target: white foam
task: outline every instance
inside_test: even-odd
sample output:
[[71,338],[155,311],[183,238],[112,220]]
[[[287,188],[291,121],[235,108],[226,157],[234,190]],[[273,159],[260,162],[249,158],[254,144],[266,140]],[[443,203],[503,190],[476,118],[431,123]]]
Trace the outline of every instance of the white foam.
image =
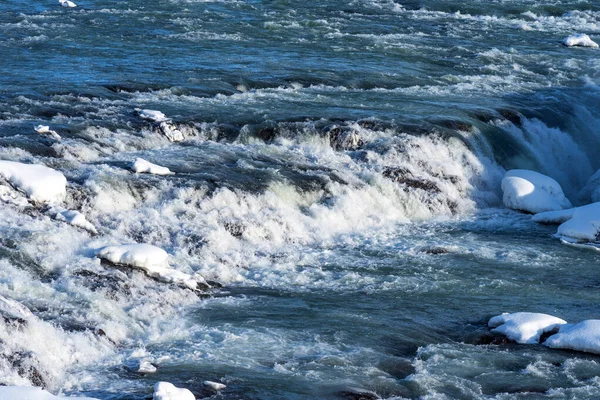
[[576,46],[587,47],[597,48],[600,46],[587,35],[585,34],[575,34],[570,36],[569,36],[562,41],[563,45],[570,47]]
[[593,242],[597,240],[600,233],[600,202],[596,202],[591,204],[562,211],[541,213],[536,215],[532,218],[535,222],[546,223],[560,223],[557,231],[557,235],[568,240]]
[[137,158],[133,164],[131,165],[131,169],[137,173],[146,173],[158,175],[169,175],[174,174],[166,167],[160,166],[147,161],[141,158]]
[[126,265],[142,269],[150,276],[164,282],[182,285],[193,290],[198,289],[198,284],[207,285],[202,277],[195,277],[169,267],[168,260],[168,253],[159,247],[147,244],[127,244],[129,245],[108,246],[101,249],[96,252],[96,256],[116,264]]
[[192,392],[187,389],[183,388],[176,388],[173,384],[166,382],[159,382],[155,384],[154,389],[153,400],[196,400],[196,399]]
[[66,195],[66,186],[67,180],[63,174],[55,170],[42,165],[32,164],[26,164],[9,161],[0,161],[0,176],[9,181],[12,185],[26,193],[28,197],[34,201],[44,203],[61,202]]
[[547,314],[526,312],[519,312],[515,313],[504,313],[498,316],[491,318],[488,323],[489,327],[494,328],[492,331],[504,334],[510,339],[522,344],[530,344],[539,343],[540,337],[544,332],[550,332],[558,327],[559,325],[566,324],[564,320]]
[[600,320],[588,320],[575,324],[569,324],[561,326],[558,333],[549,337],[543,344],[552,348],[567,349],[600,354]]
[[561,187],[554,179],[539,173],[527,170],[509,170],[502,181],[503,199],[504,205],[511,209],[533,213],[538,213],[548,211],[554,211],[572,207],[568,199],[565,197]]
[[70,397],[56,396],[38,387],[12,386],[0,386],[0,399],[5,400],[62,400],[66,399],[73,400],[97,400],[89,397]]

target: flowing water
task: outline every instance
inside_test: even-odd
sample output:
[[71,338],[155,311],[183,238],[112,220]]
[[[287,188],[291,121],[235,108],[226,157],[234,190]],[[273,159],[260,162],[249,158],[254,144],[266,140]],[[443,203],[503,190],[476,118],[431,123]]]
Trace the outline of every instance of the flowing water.
[[[61,171],[68,179],[66,207],[82,211],[98,229],[98,236],[51,218],[43,208],[0,203],[0,294],[29,308],[37,317],[24,325],[5,319],[0,325],[0,384],[43,385],[54,393],[110,399],[148,399],[155,382],[162,380],[190,389],[201,399],[348,399],[367,398],[487,399],[600,398],[600,357],[519,344],[478,345],[490,317],[507,311],[545,312],[573,322],[598,317],[600,274],[597,254],[564,246],[552,237],[556,227],[533,224],[529,217],[503,208],[499,183],[506,169],[531,168],[556,178],[575,205],[586,201],[577,194],[600,165],[600,55],[596,49],[563,47],[560,40],[579,31],[600,39],[600,4],[591,0],[398,1],[372,0],[301,2],[286,0],[80,0],[76,9],[63,8],[54,0],[5,0],[0,3],[0,159],[43,164]],[[150,243],[168,251],[172,267],[224,285],[203,296],[96,260],[93,251],[108,244]],[[135,116],[135,108],[161,110],[186,135],[183,142],[171,143],[154,125]],[[128,165],[138,157],[169,167],[176,175],[156,176],[131,173]],[[36,134],[32,126],[46,124],[63,136],[59,143]],[[142,375],[135,371],[143,358],[159,365],[158,373]],[[222,381],[228,387],[218,395],[203,387],[203,380]]]

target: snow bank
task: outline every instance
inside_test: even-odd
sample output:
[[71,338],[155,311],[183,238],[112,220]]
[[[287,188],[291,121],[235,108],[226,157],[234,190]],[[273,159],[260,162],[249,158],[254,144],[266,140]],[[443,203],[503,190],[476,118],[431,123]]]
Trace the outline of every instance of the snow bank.
[[54,219],[61,221],[66,222],[74,226],[79,227],[95,234],[97,233],[96,228],[86,219],[85,215],[78,211],[65,209],[61,207],[54,207],[49,212],[54,215]]
[[532,217],[532,221],[543,223],[557,223],[561,224],[558,228],[556,235],[568,241],[595,241],[600,233],[600,202],[587,205],[566,210],[553,212],[546,212],[537,214]]
[[63,399],[76,400],[97,400],[89,397],[70,397],[56,396],[38,387],[30,387],[8,386],[0,386],[0,399],[5,400],[59,400]]
[[37,202],[47,203],[58,202],[62,201],[66,195],[66,186],[67,180],[63,174],[50,168],[41,165],[33,164],[26,164],[9,161],[0,161],[0,176],[7,180],[15,187],[25,192],[29,198]]
[[150,120],[154,122],[160,122],[168,120],[164,113],[160,111],[147,109],[136,109],[137,114],[142,118],[145,119]]
[[564,349],[568,349],[580,351],[600,354],[600,320],[587,320],[577,324],[569,324],[561,326],[558,333],[549,337],[544,343],[544,345],[553,348]]
[[574,34],[564,39],[562,43],[566,46],[570,47],[577,46],[588,47],[599,48],[598,44],[591,40],[591,38],[586,34]]
[[147,244],[130,244],[128,245],[109,246],[101,249],[96,252],[96,256],[109,261],[115,264],[125,265],[142,269],[150,276],[166,283],[172,283],[196,290],[200,287],[207,287],[208,285],[202,277],[196,278],[180,271],[175,270],[169,267],[168,260],[168,254],[162,248]]
[[154,391],[153,400],[196,400],[195,396],[188,389],[175,387],[173,384],[166,382],[157,382],[154,387]]
[[133,164],[131,165],[131,169],[137,173],[148,173],[158,175],[167,175],[174,174],[166,167],[160,166],[156,164],[151,163],[141,158],[137,158]]
[[542,212],[559,210],[573,207],[565,196],[560,185],[553,179],[537,172],[526,170],[509,170],[502,181],[503,199],[505,206],[512,209],[536,214]]
[[540,337],[543,333],[552,331],[562,324],[566,324],[566,321],[550,315],[540,313],[520,312],[515,313],[504,313],[489,320],[488,325],[495,332],[503,334],[513,341],[522,344],[532,344],[539,343]]

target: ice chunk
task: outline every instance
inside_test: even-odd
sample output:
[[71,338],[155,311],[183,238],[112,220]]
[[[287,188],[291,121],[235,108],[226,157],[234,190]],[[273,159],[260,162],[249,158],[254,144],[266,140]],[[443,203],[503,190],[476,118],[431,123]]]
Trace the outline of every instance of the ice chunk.
[[515,313],[504,313],[489,320],[488,325],[494,331],[505,335],[510,339],[521,344],[532,344],[539,343],[540,337],[543,333],[552,331],[562,324],[567,324],[564,320],[547,314],[526,312],[519,312]]
[[209,380],[205,381],[204,380],[203,384],[208,387],[215,391],[219,391],[225,389],[226,387],[226,385],[218,382],[208,381]]
[[89,397],[71,397],[55,396],[39,387],[2,386],[0,387],[0,399],[5,400],[61,400],[65,399],[72,400],[97,400]]
[[164,113],[160,111],[147,109],[136,109],[137,112],[140,117],[144,119],[150,120],[156,122],[160,122],[168,120]]
[[137,173],[147,173],[159,175],[165,175],[174,174],[166,167],[160,166],[149,162],[141,158],[137,158],[133,164],[131,165],[131,169]]
[[121,245],[104,247],[96,252],[96,256],[116,264],[126,265],[142,269],[150,276],[164,282],[177,284],[195,290],[201,287],[207,287],[209,286],[203,278],[199,277],[195,277],[169,267],[168,260],[168,254],[162,248],[147,244],[129,244],[127,245]]
[[591,40],[591,38],[586,34],[575,34],[570,36],[569,36],[563,40],[562,44],[569,47],[576,46],[599,48],[598,44]]
[[54,218],[57,220],[66,222],[74,226],[82,228],[96,234],[97,232],[96,228],[86,219],[85,215],[78,211],[65,209],[61,207],[56,207],[51,209],[49,213],[54,214]]
[[587,320],[576,324],[569,324],[561,326],[558,333],[548,338],[544,343],[544,345],[552,348],[567,349],[600,354],[600,320]]
[[36,132],[42,135],[50,137],[55,140],[60,141],[61,139],[60,135],[56,132],[52,130],[50,130],[49,126],[41,125],[37,125],[34,129]]
[[600,202],[587,205],[566,210],[553,212],[546,212],[534,215],[532,221],[543,223],[561,223],[557,231],[557,235],[562,238],[573,241],[596,241],[600,233]]
[[512,209],[536,214],[537,213],[548,211],[554,211],[573,207],[566,197],[565,197],[561,187],[554,179],[539,173],[527,170],[509,170],[502,181],[503,199],[505,206]]
[[73,8],[78,6],[73,2],[68,0],[67,0],[59,0],[59,3],[63,6],[61,7]]
[[154,391],[153,400],[196,400],[196,399],[192,392],[187,389],[183,388],[176,388],[173,384],[166,382],[157,382],[154,387]]
[[50,168],[41,165],[33,164],[25,164],[17,162],[7,161],[0,161],[0,176],[7,180],[15,187],[25,192],[29,198],[37,202],[47,203],[58,202],[62,201],[66,194],[66,186],[67,180],[63,174]]

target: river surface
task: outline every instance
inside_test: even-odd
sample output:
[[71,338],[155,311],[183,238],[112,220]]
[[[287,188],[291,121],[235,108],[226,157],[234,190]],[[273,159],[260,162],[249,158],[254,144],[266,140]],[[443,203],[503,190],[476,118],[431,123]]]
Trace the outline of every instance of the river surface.
[[[0,202],[0,295],[29,307],[36,319],[23,326],[0,322],[0,385],[42,385],[55,394],[89,396],[104,400],[148,400],[158,380],[189,388],[198,398],[231,399],[536,399],[600,398],[600,356],[514,344],[481,345],[488,319],[503,312],[544,312],[573,322],[600,317],[600,267],[597,253],[565,246],[552,236],[557,227],[540,225],[503,206],[500,181],[508,168],[532,169],[556,178],[573,204],[589,202],[578,193],[600,165],[600,54],[597,49],[563,47],[560,41],[576,32],[600,40],[600,6],[596,1],[538,0],[451,1],[331,0],[315,2],[283,0],[79,0],[77,8],[63,8],[54,0],[5,0],[0,3],[0,159],[42,164],[61,171],[68,179],[66,207],[80,210],[99,231],[96,235],[52,218],[44,208]],[[171,267],[206,278],[216,287],[203,295],[151,279],[141,272],[99,262],[93,252],[104,245],[146,242],[167,250]],[[184,135],[184,141],[170,142],[156,125],[135,115],[137,109],[161,110]],[[128,166],[138,157],[171,168],[173,176],[134,174]],[[34,125],[48,125],[63,137],[59,143],[35,133]],[[158,364],[158,372],[145,375],[135,372],[142,359]],[[206,379],[227,384],[218,395],[202,384]]]

